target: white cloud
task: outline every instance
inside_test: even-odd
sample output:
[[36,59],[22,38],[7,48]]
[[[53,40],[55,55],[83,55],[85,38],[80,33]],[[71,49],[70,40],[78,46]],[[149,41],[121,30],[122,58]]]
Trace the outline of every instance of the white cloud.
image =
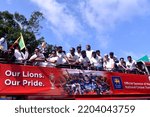
[[108,29],[114,27],[116,23],[124,21],[128,21],[137,16],[145,15],[149,11],[149,7],[148,0],[89,0],[87,1],[85,0],[80,3],[80,7],[83,18],[87,24],[91,27],[95,28],[98,31],[102,31],[106,30],[107,31]]
[[73,16],[67,7],[66,4],[61,4],[56,1],[56,0],[30,0],[35,3],[39,6],[49,22],[51,23],[51,27],[52,29],[56,29],[59,33],[71,35],[78,34],[81,28],[80,21],[79,23],[75,16]]
[[[107,31],[109,31],[113,28],[115,28],[116,24],[119,23],[131,21],[135,18],[140,16],[144,16],[148,14],[150,10],[150,5],[149,0],[78,0],[73,2],[73,5],[77,7],[71,7],[70,4],[66,1],[57,2],[59,1],[57,0],[30,0],[39,6],[49,22],[50,22],[50,27],[57,35],[62,36],[60,35],[74,36],[78,36],[79,39],[84,38],[82,37],[87,35],[88,33],[89,37],[91,36],[90,31],[95,31],[96,38],[95,40],[104,42],[101,45],[101,47],[105,47],[106,49],[109,44],[109,39],[107,39]],[[74,13],[78,11],[78,15]],[[64,40],[66,41],[65,37]]]

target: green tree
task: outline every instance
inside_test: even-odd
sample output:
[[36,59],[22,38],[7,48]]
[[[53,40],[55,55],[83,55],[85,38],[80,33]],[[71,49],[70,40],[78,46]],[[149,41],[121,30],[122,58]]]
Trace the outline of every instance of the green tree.
[[[8,42],[8,46],[11,46],[20,35],[20,33],[22,33],[24,38],[25,42],[30,54],[32,54],[33,53],[35,48],[40,44],[43,39],[44,41],[44,37],[40,37],[40,29],[43,27],[40,24],[41,21],[44,20],[43,14],[41,12],[37,11],[33,12],[28,20],[25,16],[18,13],[16,13],[12,14],[7,11],[2,11],[4,12],[0,12],[0,38],[4,33],[6,36],[6,38]],[[49,49],[49,53],[51,51],[52,45],[48,45]],[[40,39],[36,39],[37,35],[39,38]]]

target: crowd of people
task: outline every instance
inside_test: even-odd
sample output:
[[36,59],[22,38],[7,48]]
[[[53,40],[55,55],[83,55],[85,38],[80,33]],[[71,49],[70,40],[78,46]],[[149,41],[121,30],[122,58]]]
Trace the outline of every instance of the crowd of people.
[[[61,65],[72,66],[75,68],[79,67],[79,68],[87,70],[99,70],[116,71],[128,73],[135,73],[139,72],[141,74],[146,74],[144,66],[140,65],[137,65],[136,61],[131,58],[133,57],[129,56],[127,58],[127,63],[122,56],[119,60],[114,54],[114,52],[110,52],[109,54],[104,54],[106,55],[102,56],[100,50],[92,50],[90,45],[86,45],[86,49],[84,51],[81,46],[82,45],[77,46],[76,49],[73,47],[70,48],[69,53],[66,53],[66,51],[64,51],[62,46],[58,46],[54,48],[51,52],[52,53],[46,53],[45,48],[46,50],[46,44],[47,43],[43,42],[41,47],[39,48],[35,48],[34,54],[30,56],[27,48],[25,48],[24,52],[21,51],[18,43],[15,43],[12,47],[7,50],[2,50],[4,49],[0,48],[1,53],[4,53],[5,57],[3,58],[6,58],[8,63],[14,62],[21,63],[29,63],[33,65],[44,66],[48,66],[46,67],[53,66],[59,66]],[[0,38],[0,46],[2,42],[3,44],[4,38]]]
[[107,83],[107,78],[99,75],[92,74],[92,73],[88,75],[87,74],[85,75],[82,73],[78,73],[80,74],[69,74],[69,76],[67,77],[65,76],[66,80],[67,78],[65,85],[63,85],[64,90],[66,91],[68,95],[87,95],[91,93],[92,95],[96,95],[109,94],[110,92],[110,87],[108,81]]

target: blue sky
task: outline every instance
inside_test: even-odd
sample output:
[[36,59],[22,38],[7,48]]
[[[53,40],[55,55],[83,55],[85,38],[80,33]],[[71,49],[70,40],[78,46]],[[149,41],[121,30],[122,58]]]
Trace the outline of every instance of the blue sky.
[[43,28],[40,35],[45,37],[47,43],[55,45],[62,45],[67,52],[70,47],[75,47],[80,44],[84,50],[86,44],[91,44],[92,50],[97,50],[97,49],[101,50],[102,55],[111,51],[113,51],[118,58],[123,57],[130,55],[135,59],[137,59],[145,55],[150,55],[150,46],[149,48],[150,40],[150,0],[0,0],[0,11],[8,10],[10,13],[18,12],[24,15],[28,18],[32,12],[36,10],[41,11],[44,15],[46,19],[42,24]]

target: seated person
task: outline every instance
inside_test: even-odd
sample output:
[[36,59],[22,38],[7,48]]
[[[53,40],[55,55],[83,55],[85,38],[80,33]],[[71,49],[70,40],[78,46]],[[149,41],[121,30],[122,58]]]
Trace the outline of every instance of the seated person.
[[92,67],[96,70],[102,70],[103,68],[103,66],[101,60],[96,54],[97,53],[93,51],[92,54],[92,56],[90,60],[91,66]]
[[98,58],[99,58],[101,63],[103,64],[103,56],[102,58],[100,50],[96,50],[96,54]]
[[115,69],[115,63],[114,59],[109,58],[107,53],[106,55],[105,53],[104,57],[104,61],[103,64],[104,70],[110,71],[114,71]]
[[75,55],[75,48],[72,47],[70,50],[70,53],[67,54],[68,63],[72,65],[76,65],[77,63],[78,57],[79,56]]
[[23,61],[28,59],[29,54],[27,50],[28,49],[25,49],[25,53],[21,52],[19,46],[19,44],[15,44],[14,47],[14,55],[17,61],[19,62],[23,62]]
[[83,69],[88,69],[90,66],[90,61],[86,55],[86,51],[84,50],[82,51],[81,52],[81,56],[78,60],[78,64],[82,66]]
[[58,64],[58,57],[55,50],[52,50],[51,55],[47,60],[48,61],[48,65],[55,66]]
[[78,51],[74,53],[76,54],[74,55],[77,55],[79,59],[81,56],[81,52],[82,50],[80,45],[78,46],[77,46],[76,50]]
[[137,62],[136,67],[138,75],[139,74],[144,74],[142,75],[147,74],[143,63],[141,62]]
[[120,60],[118,64],[117,63],[118,69],[118,71],[121,72],[125,72],[126,70],[126,61],[125,63],[124,58],[120,58]]
[[45,57],[43,53],[41,53],[39,48],[36,48],[33,55],[30,57],[29,61],[32,62],[44,62],[45,61]]
[[91,60],[93,50],[91,50],[91,46],[90,45],[86,45],[86,54],[90,61],[90,58]]
[[128,60],[126,64],[127,68],[126,71],[129,73],[136,73],[136,69],[137,71],[136,66],[136,61],[131,58],[133,57],[129,56],[127,58]]
[[60,64],[65,64],[69,61],[68,60],[66,56],[65,51],[62,50],[62,46],[58,46],[57,48],[57,52],[56,53],[58,57],[58,61],[57,64],[62,65]]
[[6,51],[8,52],[5,52],[5,57],[4,55],[5,60],[9,63],[14,63],[16,59],[16,57],[14,55],[14,48],[10,48]]

